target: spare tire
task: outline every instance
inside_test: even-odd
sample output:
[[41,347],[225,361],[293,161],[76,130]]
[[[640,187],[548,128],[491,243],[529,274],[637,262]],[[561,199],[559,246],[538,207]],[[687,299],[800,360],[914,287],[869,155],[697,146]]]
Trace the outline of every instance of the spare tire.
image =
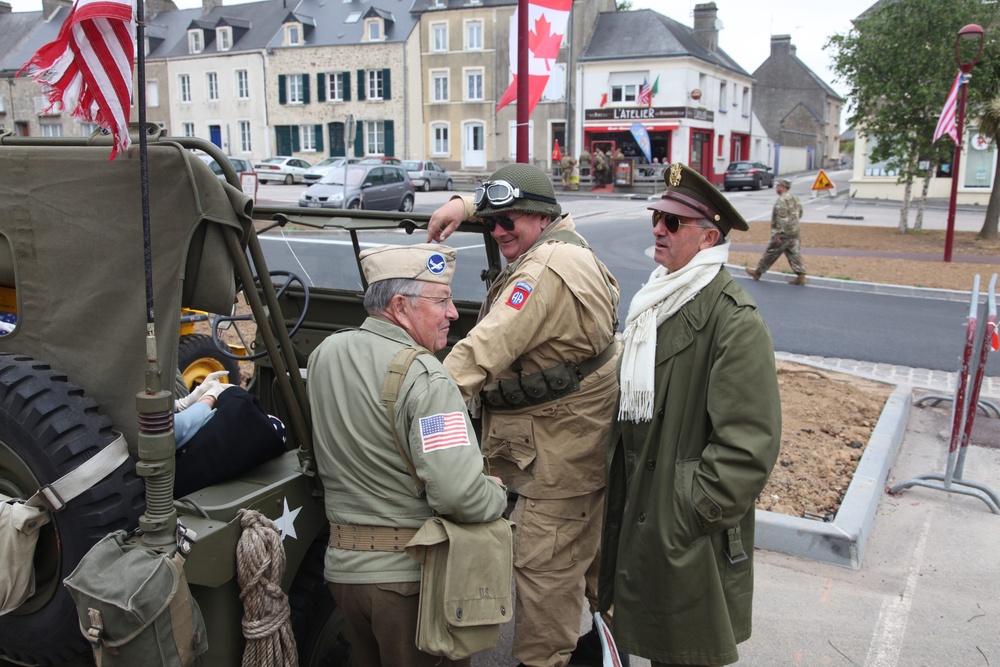
[[[130,460],[76,498],[41,531],[35,555],[36,591],[19,609],[0,617],[0,657],[24,663],[45,665],[64,662],[90,647],[81,634],[73,601],[62,583],[94,544],[113,530],[134,528],[144,508],[144,482],[134,474],[134,462]],[[96,402],[84,396],[83,390],[48,365],[22,355],[0,354],[0,492],[23,499],[77,467],[116,439],[109,417],[99,413]]]

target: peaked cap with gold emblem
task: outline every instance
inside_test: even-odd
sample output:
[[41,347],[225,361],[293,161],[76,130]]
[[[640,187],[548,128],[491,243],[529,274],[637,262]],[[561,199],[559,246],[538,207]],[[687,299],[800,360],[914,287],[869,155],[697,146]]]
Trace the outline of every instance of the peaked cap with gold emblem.
[[746,232],[749,228],[747,223],[724,195],[712,184],[699,173],[680,163],[672,163],[664,172],[664,177],[667,187],[660,199],[646,207],[650,210],[657,210],[687,218],[707,219],[718,227],[727,237],[732,228]]

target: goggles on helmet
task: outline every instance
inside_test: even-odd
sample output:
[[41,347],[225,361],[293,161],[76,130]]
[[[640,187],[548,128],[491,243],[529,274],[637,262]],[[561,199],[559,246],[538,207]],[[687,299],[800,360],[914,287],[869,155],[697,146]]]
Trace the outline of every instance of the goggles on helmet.
[[475,189],[474,202],[477,211],[483,209],[487,203],[494,208],[500,208],[508,205],[518,199],[528,199],[553,204],[558,204],[554,198],[535,194],[523,191],[505,180],[487,181]]

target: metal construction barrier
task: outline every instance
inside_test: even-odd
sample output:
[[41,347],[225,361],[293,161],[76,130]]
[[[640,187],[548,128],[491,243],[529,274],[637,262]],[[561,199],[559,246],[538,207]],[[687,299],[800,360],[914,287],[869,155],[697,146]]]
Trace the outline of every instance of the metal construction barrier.
[[978,400],[989,352],[998,348],[996,293],[997,274],[993,274],[990,282],[987,299],[987,316],[978,356],[975,355],[980,276],[975,276],[969,315],[967,320],[966,341],[954,398],[932,395],[926,396],[915,403],[919,406],[928,401],[935,405],[943,400],[952,400],[952,427],[949,442],[949,450],[945,473],[926,473],[900,483],[889,489],[894,494],[912,486],[921,486],[974,497],[983,501],[994,514],[1000,514],[1000,496],[985,484],[964,479],[964,463],[977,410],[981,408],[988,414],[991,409],[1000,418],[1000,409],[991,403]]

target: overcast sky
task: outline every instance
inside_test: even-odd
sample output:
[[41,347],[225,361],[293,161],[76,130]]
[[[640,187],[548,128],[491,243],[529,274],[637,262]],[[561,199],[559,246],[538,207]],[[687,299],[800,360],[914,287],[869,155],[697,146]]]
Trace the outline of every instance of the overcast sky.
[[[751,74],[769,55],[771,34],[790,34],[797,49],[797,56],[819,76],[841,94],[847,89],[837,81],[829,67],[830,55],[822,49],[829,35],[849,31],[852,20],[873,4],[876,0],[835,0],[817,3],[800,0],[714,0],[718,8],[718,15],[723,27],[720,33],[720,47]],[[653,9],[689,26],[693,25],[692,11],[698,0],[632,0],[633,9]],[[12,3],[14,11],[36,11],[41,9],[41,0],[6,0]],[[183,9],[201,6],[201,0],[175,0],[178,7]],[[234,4],[229,0],[225,0],[225,4]]]

